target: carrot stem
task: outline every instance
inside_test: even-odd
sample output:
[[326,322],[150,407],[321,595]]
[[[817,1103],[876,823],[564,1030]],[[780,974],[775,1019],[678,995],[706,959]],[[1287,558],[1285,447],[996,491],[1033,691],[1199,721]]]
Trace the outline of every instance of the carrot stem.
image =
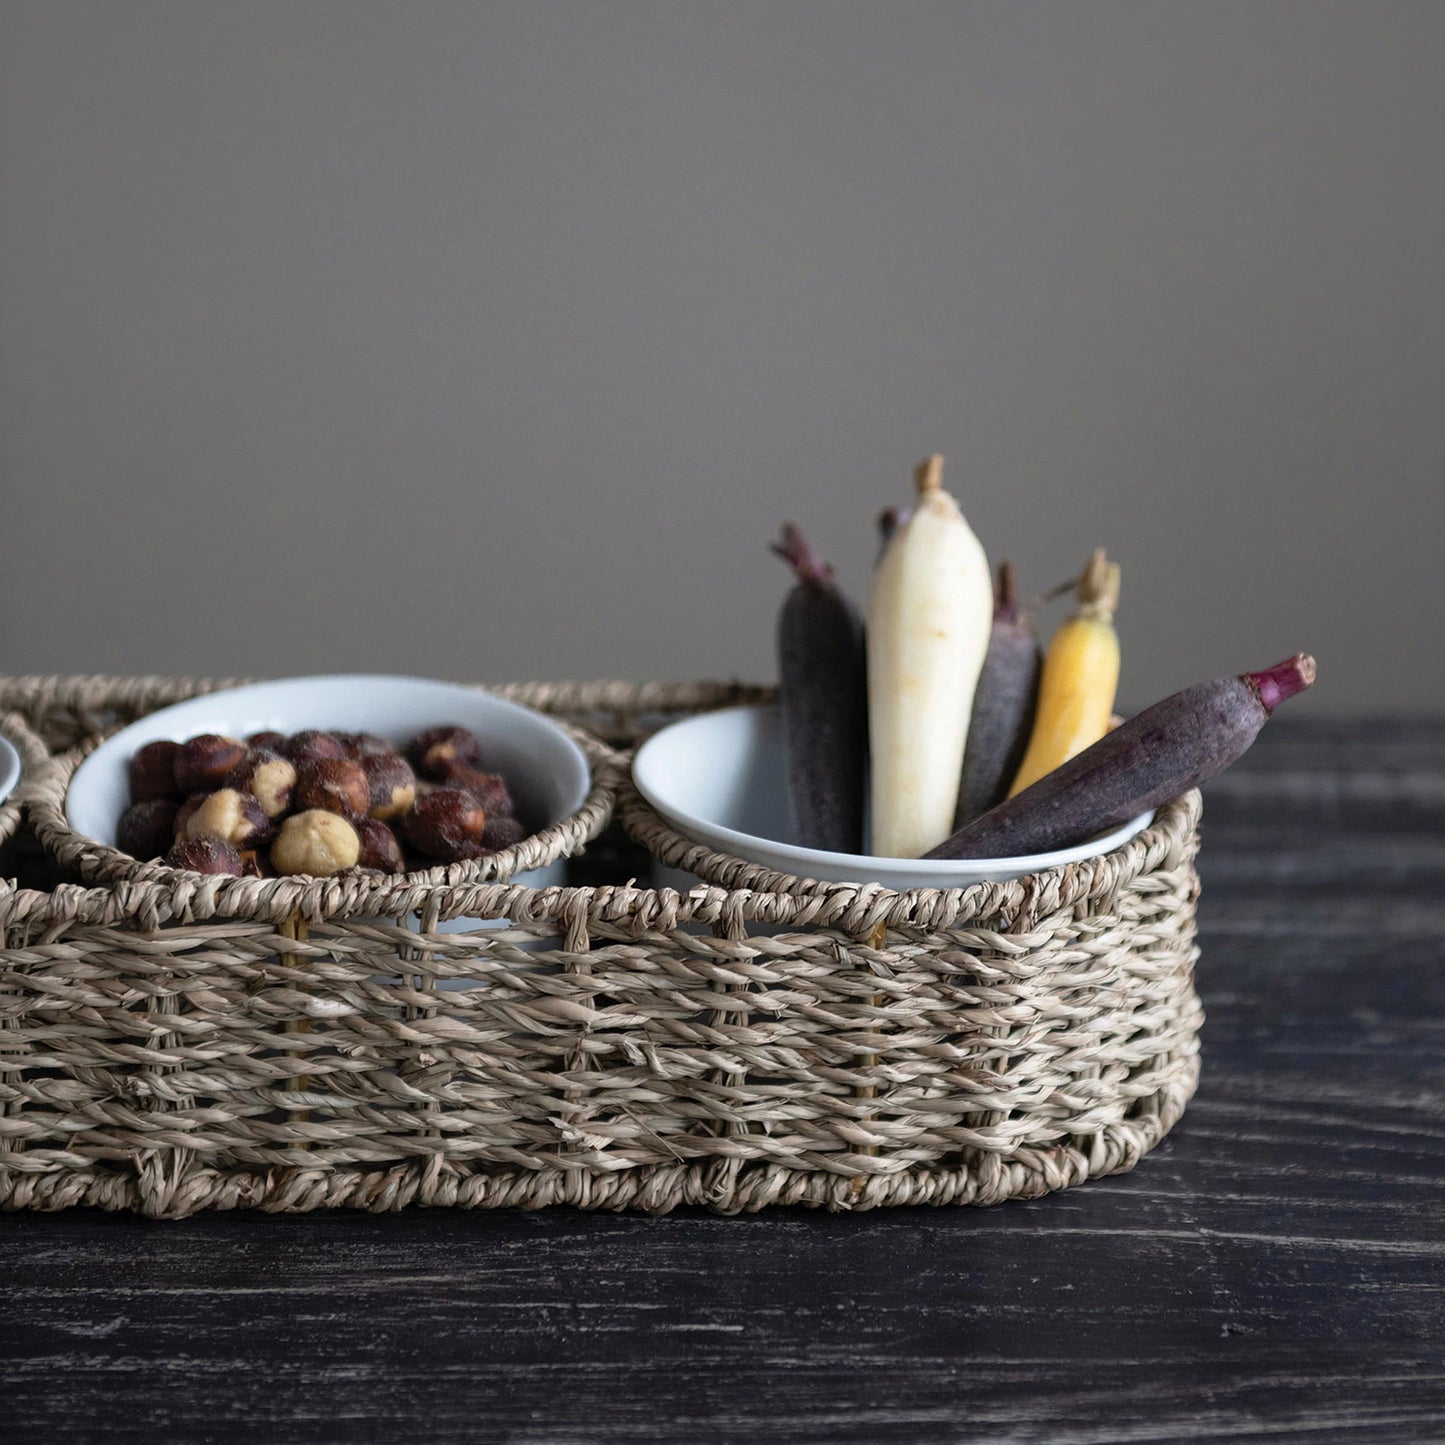
[[819,558],[812,550],[797,524],[790,521],[784,524],[780,541],[772,545],[772,550],[793,566],[800,581],[821,585],[833,582],[834,572],[832,565]]
[[939,454],[932,454],[919,463],[915,471],[915,481],[918,494],[921,496],[942,490],[942,481],[945,458]]

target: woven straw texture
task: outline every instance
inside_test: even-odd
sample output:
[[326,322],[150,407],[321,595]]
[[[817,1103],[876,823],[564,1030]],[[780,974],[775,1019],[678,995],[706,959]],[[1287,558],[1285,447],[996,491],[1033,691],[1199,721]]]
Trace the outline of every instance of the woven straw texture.
[[[902,1203],[964,1204],[1033,1196],[1133,1166],[1175,1123],[1196,1086],[1200,1012],[1192,981],[1198,796],[1166,806],[1149,830],[1110,856],[1014,882],[940,892],[822,884],[790,892],[702,886],[685,895],[630,886],[536,890],[500,882],[398,882],[352,898],[310,896],[309,925],[283,912],[286,900],[172,875],[48,893],[0,886],[0,1204],[44,1209],[89,1204],[176,1217],[204,1208],[574,1205],[661,1211],[689,1203],[731,1212],[793,1202],[847,1210]],[[66,679],[0,682],[0,705],[19,711],[56,748],[199,689],[196,684]],[[622,746],[666,716],[764,695],[740,686],[606,684],[508,688],[510,695],[592,725]],[[689,863],[626,796],[627,826],[679,867]]]
[[15,748],[21,759],[21,773],[16,785],[7,798],[0,802],[0,844],[7,842],[16,834],[22,819],[25,798],[36,777],[45,767],[49,760],[48,751],[43,740],[32,730],[23,716],[17,712],[0,713],[0,732]]

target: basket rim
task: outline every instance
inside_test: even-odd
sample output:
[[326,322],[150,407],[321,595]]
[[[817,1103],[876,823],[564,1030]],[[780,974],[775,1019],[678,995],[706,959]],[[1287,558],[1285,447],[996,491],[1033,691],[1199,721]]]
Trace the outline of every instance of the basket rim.
[[[1160,808],[1151,826],[1112,853],[1001,883],[981,883],[955,889],[891,890],[880,884],[814,883],[715,855],[752,873],[730,888],[704,883],[685,892],[627,884],[540,888],[459,874],[460,865],[396,879],[265,880],[213,878],[133,862],[129,874],[101,886],[63,884],[47,893],[0,880],[0,921],[52,926],[72,922],[103,924],[135,922],[151,929],[173,921],[225,920],[282,923],[298,914],[309,920],[419,913],[428,925],[462,917],[562,924],[575,933],[599,922],[641,933],[701,924],[724,936],[742,938],[749,923],[843,932],[864,939],[881,927],[935,930],[983,923],[1011,928],[1086,899],[1105,899],[1163,862],[1184,843],[1194,849],[1202,801],[1194,789]],[[514,682],[485,689],[548,713],[699,711],[776,697],[775,686],[735,680],[667,682]],[[249,679],[192,680],[153,676],[59,675],[0,678],[0,706],[37,714],[49,708],[152,710],[183,698],[240,685]],[[594,782],[615,792],[615,816],[626,832],[670,867],[700,860],[709,851],[677,834],[638,795],[630,779],[630,750],[617,751],[583,729],[573,729],[594,764]],[[54,774],[45,774],[28,789],[27,805],[37,833],[63,819],[63,784],[57,799]],[[600,812],[589,842],[607,821]],[[56,770],[70,755],[49,762]]]
[[264,882],[288,885],[261,895],[255,881],[180,874],[184,889],[133,878],[97,888],[65,883],[48,893],[0,880],[0,926],[134,923],[151,930],[172,922],[235,921],[280,924],[299,913],[309,921],[421,914],[428,927],[460,917],[563,925],[571,937],[585,939],[588,930],[604,923],[633,933],[670,932],[689,924],[706,926],[722,936],[741,940],[751,922],[814,931],[835,930],[863,940],[883,930],[911,929],[932,932],[976,924],[998,933],[1088,899],[1103,900],[1159,866],[1183,844],[1192,854],[1201,807],[1196,790],[1163,806],[1151,827],[1113,853],[1007,883],[980,883],[962,889],[893,891],[879,885],[819,884],[816,892],[801,894],[701,884],[685,893],[630,884],[538,889],[515,883],[444,882],[423,885],[331,879],[298,886],[283,879]]
[[[777,699],[777,686],[735,678],[730,680],[523,680],[491,684],[472,681],[459,683],[528,705],[544,713],[696,710]],[[204,694],[276,679],[249,675],[196,679],[157,674],[0,674],[0,711],[37,714],[59,706],[83,711],[116,706],[138,715]]]
[[1197,787],[1158,807],[1149,826],[1111,851],[1002,882],[983,882],[950,889],[918,888],[894,891],[881,885],[823,881],[780,872],[730,854],[720,853],[674,829],[641,794],[629,773],[619,781],[616,819],[627,835],[665,865],[704,878],[727,878],[712,885],[727,891],[804,898],[829,903],[855,896],[895,900],[888,923],[948,929],[980,916],[1019,918],[1106,897],[1159,866],[1165,855],[1195,834],[1202,812],[1202,799]]

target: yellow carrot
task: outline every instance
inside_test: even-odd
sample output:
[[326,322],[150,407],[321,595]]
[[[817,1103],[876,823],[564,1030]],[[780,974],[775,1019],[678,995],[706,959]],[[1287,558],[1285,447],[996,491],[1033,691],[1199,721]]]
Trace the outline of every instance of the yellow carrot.
[[1118,564],[1108,562],[1102,547],[1094,552],[1077,584],[1078,612],[1060,626],[1050,643],[1042,669],[1036,714],[1027,750],[1008,795],[1012,797],[1103,737],[1109,728],[1120,670],[1120,647],[1112,619],[1119,597],[1120,571]]

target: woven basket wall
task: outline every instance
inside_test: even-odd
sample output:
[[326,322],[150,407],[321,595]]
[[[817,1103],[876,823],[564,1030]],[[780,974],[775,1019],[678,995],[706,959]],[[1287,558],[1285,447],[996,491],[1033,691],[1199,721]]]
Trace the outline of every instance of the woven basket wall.
[[[0,1204],[45,1209],[85,1203],[175,1217],[203,1208],[441,1205],[753,1209],[786,1202],[850,1209],[905,1203],[985,1203],[1038,1194],[1131,1167],[1177,1120],[1197,1083],[1199,1006],[1192,982],[1198,795],[1168,805],[1145,833],[1108,857],[1014,882],[947,891],[820,885],[784,892],[702,886],[685,895],[629,885],[537,891],[501,882],[394,884],[353,895],[312,895],[308,927],[294,923],[294,900],[208,880],[204,885],[134,877],[100,889],[65,885],[50,893],[0,886]],[[0,707],[16,710],[57,749],[207,686],[150,680],[35,679],[0,681]],[[765,695],[745,687],[597,685],[507,689],[625,745],[664,717]],[[685,857],[624,787],[627,827],[678,867]]]
[[36,778],[49,761],[48,750],[42,738],[35,733],[21,712],[0,711],[0,734],[10,742],[20,756],[21,772],[18,782],[7,798],[0,802],[0,846],[10,841],[20,827],[26,797]]

